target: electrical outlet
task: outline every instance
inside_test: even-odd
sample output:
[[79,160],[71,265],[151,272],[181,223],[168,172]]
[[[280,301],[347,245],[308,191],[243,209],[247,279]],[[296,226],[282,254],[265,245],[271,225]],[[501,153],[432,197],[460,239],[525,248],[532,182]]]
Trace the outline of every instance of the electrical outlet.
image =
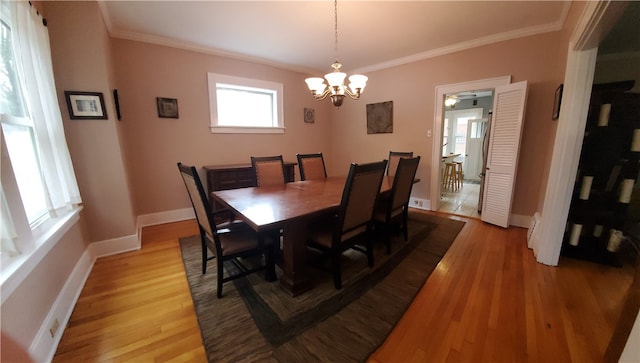
[[423,207],[423,202],[422,201],[418,201],[418,205],[421,207]]
[[57,318],[56,318],[51,326],[51,327],[49,330],[52,338],[55,337],[56,334],[59,327],[59,322]]
[[414,205],[418,206],[419,205],[419,201],[418,200],[414,200]]

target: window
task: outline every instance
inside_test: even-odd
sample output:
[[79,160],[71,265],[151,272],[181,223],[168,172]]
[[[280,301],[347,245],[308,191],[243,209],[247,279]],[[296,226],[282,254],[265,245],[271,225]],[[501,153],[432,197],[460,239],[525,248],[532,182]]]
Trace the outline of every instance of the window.
[[14,174],[27,218],[28,222],[31,226],[36,226],[41,219],[47,215],[48,211],[45,200],[45,191],[42,180],[42,174],[37,154],[37,147],[33,130],[33,125],[30,119],[26,118],[14,118],[3,115],[2,120],[3,141],[5,142],[11,162]]
[[0,22],[0,52],[1,57],[0,64],[0,122],[2,129],[2,140],[5,144],[12,166],[15,179],[17,183],[24,210],[29,225],[36,226],[48,212],[45,200],[45,191],[43,186],[41,169],[37,157],[38,153],[32,121],[28,112],[25,98],[20,86],[20,78],[16,69],[16,64],[11,37],[11,30],[4,18]]
[[0,6],[0,165],[2,169],[0,193],[0,244],[2,296],[3,302],[24,277],[36,266],[38,262],[55,244],[64,230],[77,221],[81,200],[66,141],[53,78],[47,30],[41,18],[27,1],[6,2],[2,1]]
[[208,73],[211,131],[213,133],[284,133],[283,98],[283,85],[279,83],[238,77],[212,73]]
[[483,113],[483,108],[474,108],[472,109],[467,109],[447,111],[445,113],[445,124],[443,130],[443,155],[448,153],[464,155],[466,154],[466,150],[467,138],[473,138],[473,135],[476,135],[479,130],[472,128],[469,131],[469,120],[480,119]]

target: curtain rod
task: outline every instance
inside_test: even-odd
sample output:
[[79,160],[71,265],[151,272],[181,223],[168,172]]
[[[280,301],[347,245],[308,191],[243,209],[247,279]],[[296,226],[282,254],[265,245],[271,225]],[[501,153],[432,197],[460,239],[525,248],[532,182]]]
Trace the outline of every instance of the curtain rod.
[[33,5],[31,1],[28,1],[29,5],[30,6],[36,10],[36,14],[42,18],[42,22],[45,27],[47,26],[47,19],[42,16],[39,12],[37,8]]

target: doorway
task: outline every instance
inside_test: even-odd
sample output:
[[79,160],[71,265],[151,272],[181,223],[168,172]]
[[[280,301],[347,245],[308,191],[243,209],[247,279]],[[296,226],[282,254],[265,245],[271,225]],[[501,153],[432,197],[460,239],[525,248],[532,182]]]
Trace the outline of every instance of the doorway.
[[[432,209],[441,212],[469,217],[480,218],[478,205],[480,198],[480,176],[482,169],[484,135],[488,127],[488,117],[493,105],[493,88],[475,88],[475,86],[483,81],[469,83],[463,86],[456,91],[444,93],[440,107],[443,114],[439,142],[442,146],[437,155],[440,167],[438,173],[438,192],[439,198],[436,205],[432,200]],[[462,168],[462,182],[459,187],[453,188],[448,184],[443,184],[445,166],[446,162],[457,162]]]
[[[491,95],[494,88],[511,83],[511,76],[505,76],[488,79],[438,86],[436,88],[436,120],[443,120],[434,124],[432,162],[431,171],[430,202],[431,210],[437,211],[441,211],[441,204],[445,204],[443,198],[442,182],[443,170],[443,156],[447,156],[450,151],[446,151],[443,139],[445,135],[444,119],[446,111],[455,110],[460,110],[467,105],[466,108],[483,108],[483,114],[482,119],[488,118],[488,112],[493,106],[493,100],[487,100],[487,104],[478,102],[473,106],[473,99],[472,95],[479,90],[488,91]],[[477,211],[477,207],[479,195],[479,190],[478,193],[472,197],[474,201],[472,209],[469,209],[469,215],[473,211],[475,211],[474,217],[478,217]],[[453,106],[445,106],[445,101],[448,95],[455,95],[458,100]],[[466,199],[466,206],[472,204],[468,198],[462,194],[457,194],[457,200],[459,206]],[[462,208],[452,208],[450,204],[447,213],[459,214],[462,213]],[[461,190],[465,192],[474,188],[474,186],[467,188],[464,182]],[[468,173],[463,179],[470,181]],[[466,152],[466,140],[465,142],[465,154]],[[469,127],[467,119],[467,129]]]
[[[445,96],[450,100],[457,99],[456,103],[445,104],[445,114],[443,122],[442,150],[443,164],[450,162],[455,163],[456,172],[461,166],[462,173],[456,173],[461,180],[457,185],[443,183],[440,199],[441,203],[438,211],[446,213],[478,218],[478,206],[480,187],[480,171],[483,157],[482,152],[482,141],[487,120],[483,118],[483,107],[478,107],[478,98],[476,93],[462,102],[463,93]],[[482,103],[492,105],[491,91],[482,97]],[[446,179],[446,174],[441,177]]]

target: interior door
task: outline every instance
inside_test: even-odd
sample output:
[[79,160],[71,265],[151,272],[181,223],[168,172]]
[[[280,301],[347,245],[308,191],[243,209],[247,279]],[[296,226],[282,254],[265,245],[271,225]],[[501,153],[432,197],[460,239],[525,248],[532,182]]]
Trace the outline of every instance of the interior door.
[[487,162],[481,219],[486,222],[500,226],[505,228],[509,226],[509,218],[511,210],[515,180],[526,100],[527,86],[527,81],[515,83],[495,88],[493,110],[493,117],[491,125]]
[[468,120],[467,131],[467,137],[465,154],[466,158],[463,167],[464,176],[465,180],[472,180],[479,181],[482,164],[482,144],[484,129],[487,121],[480,119],[473,119]]

